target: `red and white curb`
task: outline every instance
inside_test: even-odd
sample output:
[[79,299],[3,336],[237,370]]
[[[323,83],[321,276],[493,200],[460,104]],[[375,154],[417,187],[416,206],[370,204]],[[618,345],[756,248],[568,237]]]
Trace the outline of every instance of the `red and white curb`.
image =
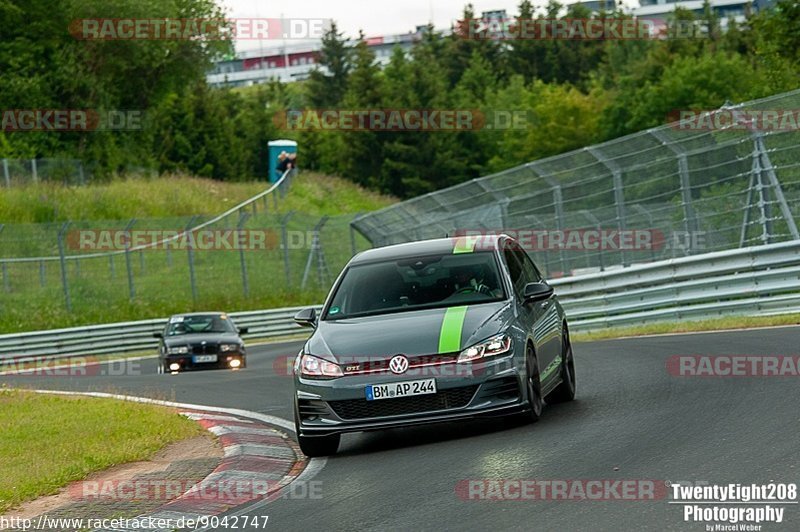
[[[168,519],[172,521],[206,518],[233,511],[244,505],[250,507],[261,506],[281,497],[283,490],[293,482],[311,480],[324,466],[327,459],[310,459],[304,456],[297,445],[287,432],[294,432],[294,424],[281,418],[244,410],[171,402],[138,397],[94,392],[75,392],[40,390],[31,390],[37,393],[60,395],[75,395],[117,399],[177,408],[184,415],[196,421],[219,438],[224,454],[222,461],[213,472],[181,496],[138,518]],[[212,496],[202,496],[210,492]]]

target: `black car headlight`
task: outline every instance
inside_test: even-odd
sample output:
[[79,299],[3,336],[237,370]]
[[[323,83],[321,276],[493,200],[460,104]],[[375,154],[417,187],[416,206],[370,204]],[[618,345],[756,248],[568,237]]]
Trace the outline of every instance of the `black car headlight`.
[[494,336],[484,341],[467,348],[461,351],[458,357],[458,362],[467,362],[479,359],[506,353],[511,350],[512,340],[509,334],[502,333]]
[[227,352],[236,351],[240,350],[240,346],[237,344],[220,344],[220,352]]
[[167,348],[167,353],[171,355],[187,354],[188,352],[188,346],[172,346]]
[[302,354],[300,361],[299,368],[303,376],[315,378],[334,378],[344,376],[340,366],[318,357],[307,354]]

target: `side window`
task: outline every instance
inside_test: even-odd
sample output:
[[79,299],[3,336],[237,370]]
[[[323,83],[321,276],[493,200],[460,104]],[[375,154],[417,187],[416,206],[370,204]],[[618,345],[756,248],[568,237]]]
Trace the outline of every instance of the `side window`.
[[525,283],[526,285],[525,276],[523,270],[523,266],[520,262],[514,250],[508,248],[503,251],[505,261],[508,267],[511,278],[511,281],[517,294],[521,296]]
[[519,261],[522,265],[523,276],[525,279],[525,284],[535,282],[541,282],[542,280],[541,276],[530,258],[525,251],[520,248],[515,248],[514,253]]

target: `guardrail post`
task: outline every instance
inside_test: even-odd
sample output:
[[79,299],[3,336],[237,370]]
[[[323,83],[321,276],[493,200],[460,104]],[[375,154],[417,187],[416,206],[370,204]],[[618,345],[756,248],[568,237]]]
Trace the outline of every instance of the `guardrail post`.
[[284,269],[287,287],[291,285],[291,276],[289,258],[288,226],[288,222],[294,213],[295,211],[291,210],[280,219],[281,228],[282,249]]
[[61,278],[66,308],[68,312],[72,312],[72,307],[69,288],[65,252],[64,240],[66,232],[72,222],[67,221],[62,226],[58,233],[58,246],[61,274]]
[[[585,149],[591,154],[604,166],[610,171],[612,175],[616,213],[616,223],[619,231],[625,231],[627,227],[625,203],[621,169],[617,163],[606,157],[595,147],[589,147]],[[621,262],[624,267],[629,266],[626,256],[625,250],[620,249]]]
[[127,275],[129,294],[129,299],[132,301],[135,297],[135,289],[130,255],[131,239],[130,231],[137,220],[134,218],[129,221],[124,230],[125,242],[125,249],[124,251]]
[[10,176],[8,164],[8,159],[4,158],[3,163],[4,179],[6,187],[10,188],[11,184],[10,183]]
[[194,236],[191,230],[195,226],[195,221],[199,216],[193,216],[187,225],[185,231],[187,234],[187,254],[189,269],[191,290],[193,302],[197,300],[197,291],[195,274],[194,255]]
[[243,226],[249,217],[249,214],[244,212],[240,212],[239,220],[237,226],[237,246],[239,249],[239,254],[242,279],[243,291],[245,298],[249,297],[249,282],[246,262],[245,259]]

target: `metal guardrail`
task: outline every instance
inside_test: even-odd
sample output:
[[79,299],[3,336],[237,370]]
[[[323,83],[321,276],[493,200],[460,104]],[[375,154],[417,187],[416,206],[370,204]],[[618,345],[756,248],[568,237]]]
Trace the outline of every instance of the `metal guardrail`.
[[[738,314],[758,315],[800,313],[800,240],[697,255],[551,281],[567,313],[572,331],[619,326],[715,317]],[[40,356],[72,356],[155,350],[157,342],[151,335],[165,326],[166,318],[141,321],[6,335],[0,335],[0,359]],[[245,339],[270,338],[300,333],[304,330],[293,322],[292,317],[301,307],[230,313],[237,326],[250,328]]]

